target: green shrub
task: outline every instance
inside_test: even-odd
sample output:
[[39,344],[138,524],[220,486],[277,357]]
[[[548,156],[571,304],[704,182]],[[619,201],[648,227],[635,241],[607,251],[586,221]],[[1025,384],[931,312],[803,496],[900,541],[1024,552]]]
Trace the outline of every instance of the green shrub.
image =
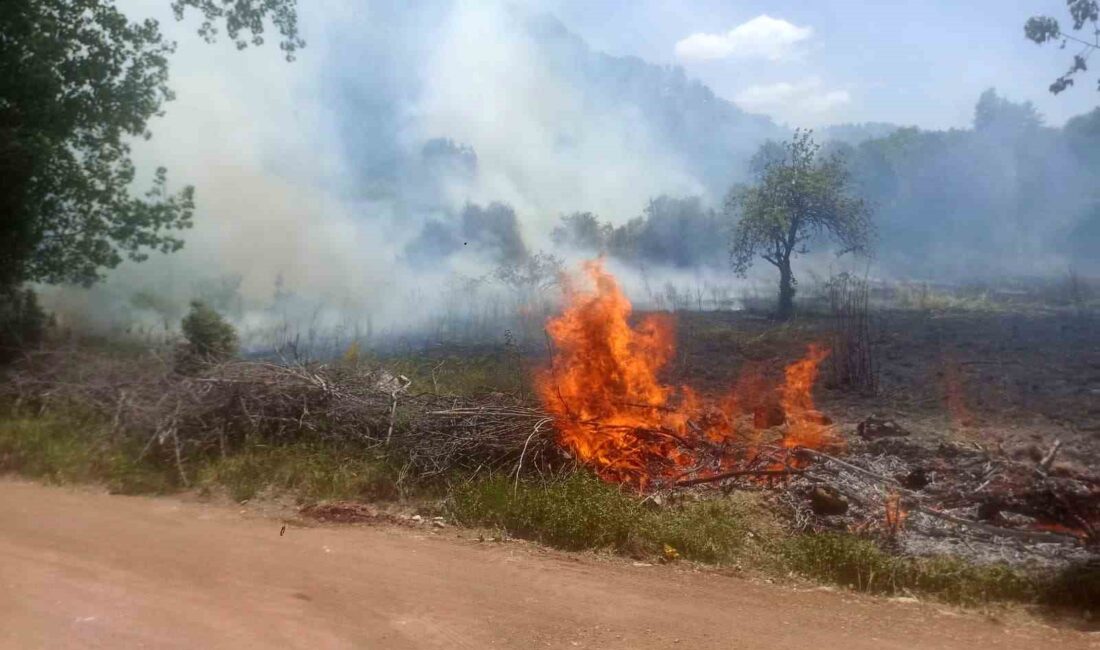
[[199,301],[192,301],[189,313],[181,320],[181,328],[186,341],[178,351],[177,364],[181,371],[188,372],[193,370],[200,364],[224,361],[236,355],[238,343],[236,331],[218,312]]

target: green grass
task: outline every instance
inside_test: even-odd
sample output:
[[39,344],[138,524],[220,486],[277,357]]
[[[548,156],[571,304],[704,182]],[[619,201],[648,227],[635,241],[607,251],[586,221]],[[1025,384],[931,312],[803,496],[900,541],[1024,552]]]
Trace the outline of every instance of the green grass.
[[257,445],[223,458],[211,459],[199,469],[199,485],[206,489],[224,487],[235,500],[242,501],[263,493],[277,493],[292,494],[304,501],[335,500],[390,500],[400,496],[397,470],[383,459],[359,446],[304,442],[291,445],[271,446]]
[[[95,419],[60,415],[0,418],[0,472],[14,472],[54,484],[103,483],[113,492],[132,494],[162,494],[178,491],[183,485],[177,466],[170,460],[151,453],[140,459],[141,450],[116,440],[104,426]],[[303,501],[342,499],[384,500],[399,497],[398,473],[392,465],[357,445],[337,445],[318,442],[299,442],[291,445],[275,446],[256,445],[236,452],[224,458],[214,456],[187,463],[184,468],[190,482],[205,490],[224,489],[236,500],[251,499],[261,492],[293,494]]]
[[384,365],[391,373],[404,375],[412,381],[412,391],[417,392],[427,392],[445,395],[473,395],[495,392],[515,393],[531,391],[530,360],[523,359],[517,351],[505,349],[487,349],[469,350],[458,349],[451,351],[440,351],[429,356],[421,355],[388,355],[384,357],[368,358]]
[[998,564],[976,565],[954,557],[918,558],[893,556],[872,541],[849,534],[786,534],[776,516],[753,494],[736,493],[730,498],[651,508],[634,495],[582,472],[543,482],[510,480],[500,477],[466,483],[453,490],[449,504],[452,515],[462,523],[504,530],[509,534],[568,550],[608,549],[638,557],[661,556],[666,545],[674,549],[681,558],[709,563],[747,565],[765,574],[778,575],[790,573],[866,593],[889,595],[915,595],[940,601],[969,606],[1008,602],[1057,606],[1081,610],[1100,603],[1100,567],[1071,567],[1055,574],[1025,571]]
[[515,536],[531,539],[563,549],[610,549],[637,556],[661,554],[667,544],[683,558],[718,563],[735,561],[745,547],[753,528],[767,528],[758,524],[762,511],[746,500],[708,501],[660,508],[648,506],[635,496],[585,473],[578,472],[546,482],[521,481],[517,484],[503,476],[462,484],[453,490],[450,501],[451,512],[460,523],[502,529]]
[[795,535],[784,543],[782,552],[788,566],[800,574],[826,582],[843,585],[861,592],[890,595],[907,594],[919,595],[954,604],[977,605],[999,602],[1017,602],[1088,610],[1100,602],[1100,567],[1072,566],[1056,573],[1030,572],[1000,564],[978,565],[952,557],[914,558],[890,555],[871,541],[844,534]]
[[795,535],[784,544],[783,554],[790,567],[801,574],[849,587],[857,591],[890,595],[910,593],[934,596],[938,599],[954,603],[973,604],[1000,600],[1031,601],[1037,595],[1035,581],[1029,575],[1002,565],[974,565],[955,558],[945,557],[921,559],[900,557],[888,554],[871,541],[844,534]]
[[151,459],[138,460],[140,450],[111,443],[110,432],[93,420],[68,416],[45,416],[41,417],[13,417],[0,419],[0,471],[15,472],[55,484],[102,482],[113,492],[130,494],[143,493],[166,493],[177,489],[177,477],[170,468]]

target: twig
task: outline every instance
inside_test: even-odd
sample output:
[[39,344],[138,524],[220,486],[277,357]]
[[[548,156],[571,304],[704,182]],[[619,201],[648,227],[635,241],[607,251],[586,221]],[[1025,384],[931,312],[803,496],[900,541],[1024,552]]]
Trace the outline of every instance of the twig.
[[952,523],[977,529],[995,535],[1013,537],[1029,541],[1057,543],[1076,543],[1080,540],[1073,536],[1043,531],[1031,531],[1012,529],[986,524],[956,517],[942,513],[920,505],[912,505],[909,509],[920,513]]
[[181,449],[181,445],[178,434],[178,428],[173,427],[172,434],[174,442],[175,459],[177,467],[182,483],[185,488],[190,488],[190,483],[185,472],[182,461]]
[[762,470],[739,470],[726,472],[710,476],[676,481],[674,484],[679,487],[684,487],[713,482],[741,476],[780,476],[799,475],[804,473],[804,470],[788,469],[777,470],[771,469],[764,469]]
[[518,484],[522,468],[522,463],[531,439],[537,434],[544,425],[552,421],[551,418],[545,418],[537,423],[531,433],[527,438],[524,444],[516,466],[515,472],[514,495],[518,492]]
[[1039,464],[1038,468],[1042,474],[1046,474],[1051,466],[1062,444],[1061,440],[1057,439],[1053,444]]

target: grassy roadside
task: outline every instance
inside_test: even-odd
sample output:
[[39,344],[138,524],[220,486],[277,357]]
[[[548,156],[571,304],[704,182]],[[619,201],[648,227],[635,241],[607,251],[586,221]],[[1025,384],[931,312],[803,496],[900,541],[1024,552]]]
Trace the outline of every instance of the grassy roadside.
[[[1066,608],[1089,616],[1100,600],[1100,568],[1077,568],[1057,574],[1032,573],[999,565],[977,566],[952,558],[904,558],[888,554],[871,541],[844,534],[791,535],[778,516],[753,493],[735,493],[728,498],[657,505],[581,472],[541,480],[489,477],[470,480],[460,477],[432,486],[403,485],[399,469],[375,452],[361,447],[309,441],[280,446],[253,446],[229,455],[204,458],[183,468],[192,489],[224,491],[238,501],[273,494],[291,495],[303,503],[331,500],[394,501],[415,492],[443,499],[450,515],[461,524],[489,528],[565,550],[608,550],[641,559],[667,561],[684,560],[747,568],[755,573],[779,577],[797,575],[867,593],[918,596],[966,606],[1010,602]],[[177,465],[113,441],[109,428],[91,418],[69,416],[15,417],[0,417],[0,472],[13,472],[53,483],[104,483],[112,492],[164,494],[185,488]]]

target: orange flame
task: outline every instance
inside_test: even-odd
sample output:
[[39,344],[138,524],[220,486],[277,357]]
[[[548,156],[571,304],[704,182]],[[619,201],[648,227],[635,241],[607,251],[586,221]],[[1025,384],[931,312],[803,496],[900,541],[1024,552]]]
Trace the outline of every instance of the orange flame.
[[[536,373],[536,389],[544,407],[553,415],[561,444],[607,479],[644,485],[651,476],[667,476],[697,462],[692,450],[708,442],[718,444],[732,435],[740,401],[735,394],[709,405],[688,387],[673,388],[662,383],[657,376],[675,354],[674,322],[669,314],[649,314],[635,327],[628,322],[633,308],[613,276],[604,269],[601,259],[584,263],[584,271],[592,286],[585,288],[570,278],[564,278],[565,308],[547,323],[547,332],[555,347],[550,364]],[[822,428],[810,395],[820,362],[828,351],[811,345],[808,357],[788,367],[780,401],[789,415],[788,446],[820,444]]]

